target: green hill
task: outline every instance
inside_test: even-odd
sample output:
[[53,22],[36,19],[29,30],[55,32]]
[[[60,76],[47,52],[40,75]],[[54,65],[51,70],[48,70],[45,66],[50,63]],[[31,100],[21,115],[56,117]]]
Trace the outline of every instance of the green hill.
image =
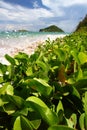
[[52,25],[48,27],[43,29],[40,29],[39,32],[65,32],[63,30],[58,27],[54,25]]
[[28,30],[22,29],[20,30],[17,31],[19,32],[30,32]]
[[77,27],[76,30],[77,31],[87,31],[87,14],[84,19],[81,21],[80,22]]

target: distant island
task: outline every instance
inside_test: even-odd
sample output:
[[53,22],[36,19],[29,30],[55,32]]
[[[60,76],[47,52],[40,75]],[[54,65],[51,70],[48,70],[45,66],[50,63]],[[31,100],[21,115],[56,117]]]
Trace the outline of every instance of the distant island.
[[28,30],[22,29],[20,30],[17,31],[19,32],[30,32]]
[[54,25],[52,25],[46,28],[40,29],[39,32],[65,32],[63,30],[58,27]]
[[80,24],[78,24],[76,29],[75,32],[78,31],[86,31],[87,33],[87,14],[83,20],[78,23]]

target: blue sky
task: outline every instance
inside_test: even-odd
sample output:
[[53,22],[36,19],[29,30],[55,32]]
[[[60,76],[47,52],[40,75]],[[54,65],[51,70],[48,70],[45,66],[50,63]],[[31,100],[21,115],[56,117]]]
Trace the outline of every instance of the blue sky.
[[0,30],[12,30],[17,29],[15,30],[22,29],[26,29],[32,31],[39,31],[40,28],[43,28],[51,25],[55,25],[59,27],[65,31],[66,32],[70,32],[74,31],[79,22],[80,21],[84,18],[87,13],[87,0],[50,0],[0,0]]

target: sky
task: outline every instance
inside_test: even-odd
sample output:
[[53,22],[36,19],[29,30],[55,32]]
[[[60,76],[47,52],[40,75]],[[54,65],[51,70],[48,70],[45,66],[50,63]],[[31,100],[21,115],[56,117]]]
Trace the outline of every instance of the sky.
[[66,32],[73,32],[76,28],[79,22],[84,18],[87,13],[87,0],[0,0],[0,30],[13,30],[26,29],[30,31],[39,31],[39,29],[47,27],[51,25],[55,25],[57,26]]

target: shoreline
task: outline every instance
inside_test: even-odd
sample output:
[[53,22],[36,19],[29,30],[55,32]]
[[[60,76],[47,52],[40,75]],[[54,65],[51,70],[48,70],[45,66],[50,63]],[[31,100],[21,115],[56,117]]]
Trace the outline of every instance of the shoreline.
[[39,45],[44,44],[47,39],[50,38],[50,40],[56,40],[56,38],[62,38],[66,36],[65,34],[57,35],[51,35],[49,34],[45,39],[41,39],[33,42],[31,43],[26,44],[28,45],[16,45],[16,44],[12,46],[12,45],[1,44],[0,47],[0,63],[5,64],[9,64],[7,60],[6,60],[4,56],[6,55],[4,54],[7,54],[13,57],[15,57],[13,56],[19,53],[17,52],[22,52],[28,54],[29,55],[33,54],[35,50]]

